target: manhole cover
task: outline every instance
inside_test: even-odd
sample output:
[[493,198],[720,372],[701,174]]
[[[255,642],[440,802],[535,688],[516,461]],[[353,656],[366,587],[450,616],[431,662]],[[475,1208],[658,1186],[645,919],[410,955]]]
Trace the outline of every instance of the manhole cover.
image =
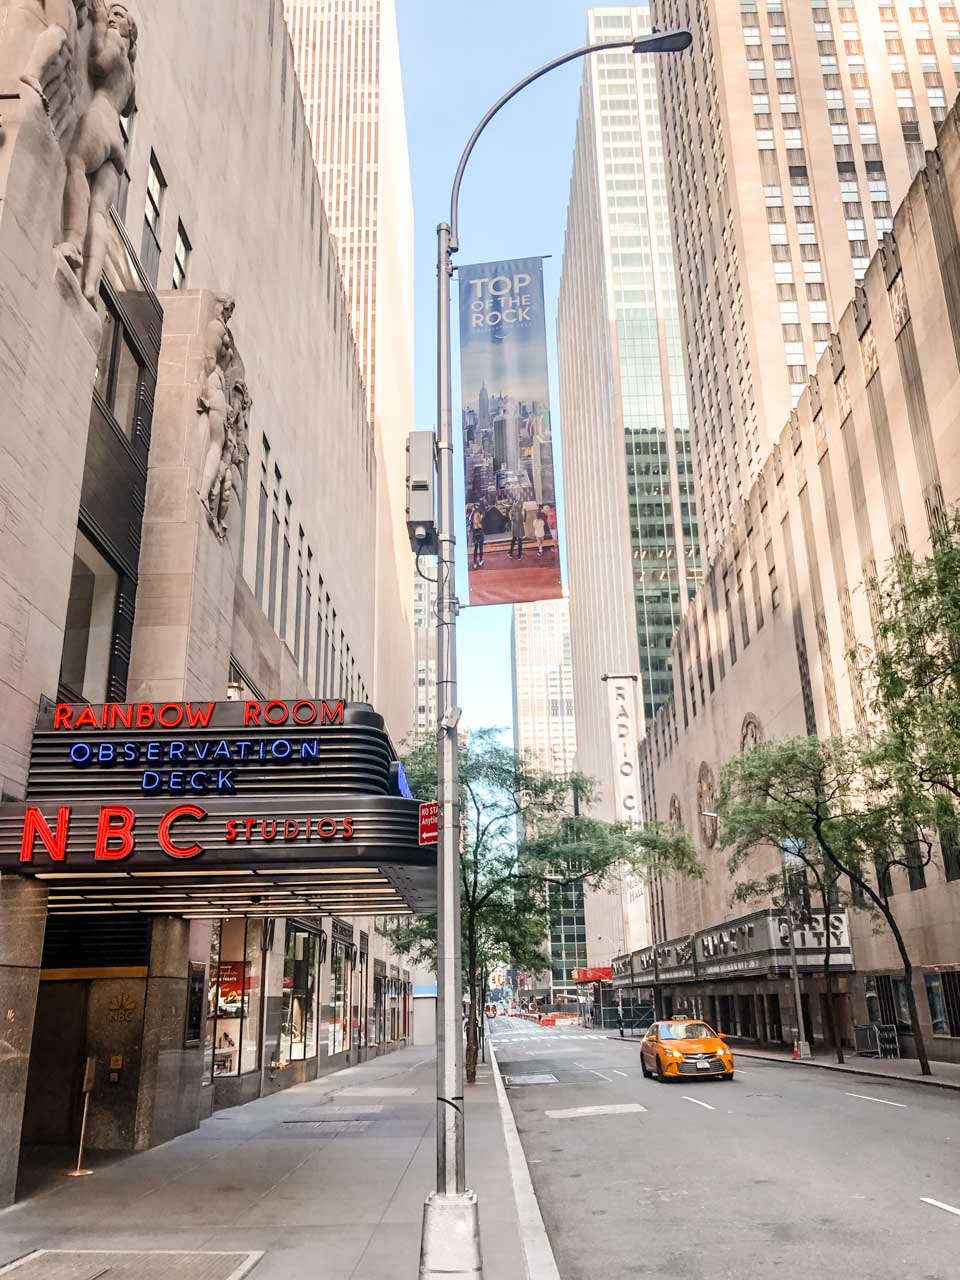
[[504,1081],[507,1086],[523,1086],[546,1085],[558,1083],[558,1079],[555,1075],[547,1073],[531,1073],[529,1074],[516,1074],[504,1075]]
[[248,1275],[263,1256],[263,1252],[127,1251],[107,1251],[53,1250],[41,1249],[0,1268],[0,1276],[11,1276],[15,1280],[139,1280],[239,1280]]

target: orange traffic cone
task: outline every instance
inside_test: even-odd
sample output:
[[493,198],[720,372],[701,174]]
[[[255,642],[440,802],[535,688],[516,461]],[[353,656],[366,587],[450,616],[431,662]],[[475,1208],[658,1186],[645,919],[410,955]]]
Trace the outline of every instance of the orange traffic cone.
[[799,1046],[798,1042],[796,1039],[793,1044],[793,1051],[792,1058],[796,1061],[800,1059]]

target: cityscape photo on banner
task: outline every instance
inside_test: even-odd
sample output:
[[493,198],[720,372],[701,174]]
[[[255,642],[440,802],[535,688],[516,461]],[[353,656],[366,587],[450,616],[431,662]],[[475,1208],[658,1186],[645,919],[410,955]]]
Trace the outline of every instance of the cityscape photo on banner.
[[539,257],[459,267],[461,351],[461,390],[470,604],[476,605],[530,602],[561,597],[561,581],[552,436],[550,419],[542,261]]

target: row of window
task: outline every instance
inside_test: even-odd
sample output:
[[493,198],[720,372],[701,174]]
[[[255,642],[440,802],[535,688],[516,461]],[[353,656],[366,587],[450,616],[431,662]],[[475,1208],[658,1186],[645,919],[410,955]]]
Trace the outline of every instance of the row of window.
[[[158,288],[166,200],[168,187],[155,152],[151,150],[149,162],[140,258],[145,272],[154,288]],[[186,289],[191,246],[189,238],[182,222],[178,218],[171,278],[172,289]]]
[[[264,435],[262,440],[255,571],[255,596],[270,622],[292,650],[303,680],[313,687],[315,696],[335,696],[366,702],[368,693],[320,571],[314,572],[314,554],[301,524],[297,526],[295,572],[292,563],[293,536],[292,531],[293,499]],[[290,586],[294,587],[293,632],[290,636]]]

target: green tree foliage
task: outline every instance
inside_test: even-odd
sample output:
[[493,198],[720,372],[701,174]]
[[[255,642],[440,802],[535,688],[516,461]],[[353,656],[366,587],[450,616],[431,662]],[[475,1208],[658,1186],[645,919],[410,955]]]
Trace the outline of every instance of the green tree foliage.
[[[919,558],[907,551],[895,557],[883,579],[871,584],[876,644],[857,653],[858,663],[881,727],[876,745],[887,767],[896,771],[899,785],[907,788],[918,787],[930,794],[960,800],[960,513],[956,512],[933,537],[929,556]],[[956,827],[956,805],[946,807],[942,817]]]
[[[594,798],[592,782],[580,774],[563,776],[539,771],[502,744],[495,730],[473,732],[461,745],[459,778],[461,823],[460,892],[464,985],[472,1010],[480,1009],[485,993],[485,977],[499,962],[540,971],[549,964],[543,950],[550,923],[549,886],[581,882],[596,887],[624,870],[645,874],[701,876],[702,870],[692,841],[680,829],[652,823],[642,828],[602,821],[578,812]],[[436,917],[425,916],[390,923],[385,930],[396,950],[410,954],[418,963],[436,964]],[[424,800],[436,795],[436,746],[432,739],[416,745],[403,762],[412,791]],[[475,1080],[478,1045],[476,1019],[468,1019],[466,1065],[468,1082]]]
[[903,786],[898,766],[887,761],[872,739],[807,737],[766,742],[727,763],[721,773],[718,801],[721,843],[730,850],[730,870],[735,874],[765,846],[801,857],[816,887],[829,898],[845,883],[855,903],[877,913],[890,929],[902,962],[912,1029],[922,1073],[931,1074],[912,986],[913,964],[890,901],[890,871],[895,865],[915,869],[928,864],[933,847],[927,834],[943,816],[943,800]]

